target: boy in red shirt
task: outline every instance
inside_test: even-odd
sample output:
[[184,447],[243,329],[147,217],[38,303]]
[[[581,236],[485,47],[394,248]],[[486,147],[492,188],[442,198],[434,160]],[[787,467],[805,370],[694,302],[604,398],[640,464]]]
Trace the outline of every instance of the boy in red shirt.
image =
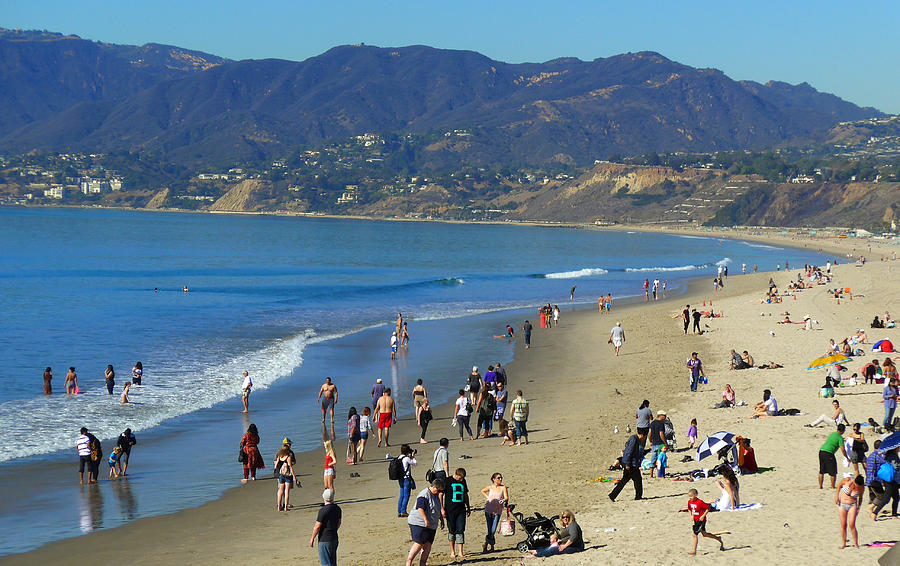
[[709,512],[710,508],[708,504],[698,498],[698,493],[696,489],[689,490],[689,499],[687,507],[680,509],[679,512],[689,512],[693,521],[693,549],[687,555],[696,555],[698,543],[698,535],[701,534],[705,537],[714,539],[720,543],[720,550],[724,550],[724,544],[721,537],[706,532],[706,518]]

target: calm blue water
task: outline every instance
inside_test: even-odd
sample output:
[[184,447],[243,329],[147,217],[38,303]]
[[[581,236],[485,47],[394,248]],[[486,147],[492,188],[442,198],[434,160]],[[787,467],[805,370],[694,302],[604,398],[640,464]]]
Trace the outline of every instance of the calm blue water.
[[[555,228],[92,210],[0,208],[0,424],[0,477],[19,478],[0,510],[0,525],[43,525],[41,530],[0,548],[0,554],[23,550],[57,538],[202,503],[222,492],[188,477],[152,488],[153,497],[138,505],[141,489],[151,490],[150,475],[166,471],[142,463],[147,487],[135,476],[127,494],[117,493],[123,509],[99,524],[82,511],[67,517],[58,501],[34,504],[41,497],[18,472],[44,461],[66,466],[67,478],[46,480],[72,500],[72,509],[95,508],[71,483],[72,447],[79,428],[86,425],[101,439],[113,439],[128,425],[143,439],[142,452],[184,454],[183,430],[212,435],[224,427],[238,438],[245,423],[233,415],[243,370],[250,371],[255,384],[254,403],[270,409],[264,419],[274,435],[294,434],[295,450],[317,445],[315,393],[324,375],[333,375],[341,388],[343,415],[350,402],[363,403],[374,376],[405,390],[418,376],[427,376],[431,395],[448,400],[473,363],[482,365],[511,358],[511,346],[490,336],[502,333],[509,312],[471,316],[551,302],[566,310],[610,292],[615,299],[640,294],[644,278],[667,280],[670,293],[676,293],[688,278],[714,275],[717,264],[727,264],[734,275],[743,263],[766,271],[787,260],[796,265],[815,259],[810,253],[719,239]],[[412,348],[396,363],[389,362],[388,341],[398,310],[409,320]],[[144,366],[144,386],[132,390],[133,405],[118,405],[118,394],[138,359]],[[83,394],[68,398],[62,392],[67,367],[75,365]],[[116,398],[107,396],[102,373],[112,363],[117,371]],[[48,365],[54,369],[54,396],[41,395],[42,371]],[[209,462],[233,464],[231,444]],[[569,288],[578,285],[574,302],[569,302]],[[520,312],[510,322],[521,325]]]

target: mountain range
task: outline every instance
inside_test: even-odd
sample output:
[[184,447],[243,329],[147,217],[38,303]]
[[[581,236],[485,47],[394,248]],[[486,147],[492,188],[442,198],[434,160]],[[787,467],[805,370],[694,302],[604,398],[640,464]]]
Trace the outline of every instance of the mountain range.
[[366,132],[404,134],[465,130],[466,138],[432,145],[422,159],[427,166],[452,167],[461,164],[588,164],[611,155],[666,151],[699,152],[809,145],[825,142],[831,127],[840,122],[884,116],[877,109],[860,107],[805,84],[737,82],[718,70],[692,68],[652,52],[630,53],[587,61],[567,57],[540,63],[507,64],[470,51],[443,50],[422,46],[384,48],[362,45],[337,47],[301,62],[274,59],[233,61],[203,53],[164,45],[124,46],[99,43],[54,33],[0,30],[0,150],[7,152],[127,150],[152,154],[170,162],[198,166],[268,160],[329,141]]

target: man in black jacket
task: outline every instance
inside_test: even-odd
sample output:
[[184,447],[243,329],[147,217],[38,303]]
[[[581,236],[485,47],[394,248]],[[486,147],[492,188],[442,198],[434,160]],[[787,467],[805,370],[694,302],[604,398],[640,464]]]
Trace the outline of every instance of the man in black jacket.
[[629,480],[633,481],[635,492],[635,500],[642,500],[642,486],[641,463],[643,456],[643,446],[644,440],[643,435],[634,434],[627,440],[621,461],[623,468],[623,474],[622,478],[616,485],[613,490],[608,496],[613,502]]

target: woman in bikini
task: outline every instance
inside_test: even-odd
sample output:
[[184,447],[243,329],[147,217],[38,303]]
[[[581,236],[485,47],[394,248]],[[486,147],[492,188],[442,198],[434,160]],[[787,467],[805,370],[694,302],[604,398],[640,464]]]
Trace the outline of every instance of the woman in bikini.
[[417,379],[416,386],[413,388],[412,392],[414,403],[417,425],[421,427],[420,416],[425,400],[427,397],[427,391],[423,384],[423,380],[421,378]]
[[854,478],[846,478],[841,481],[836,491],[835,503],[839,508],[839,515],[841,523],[841,544],[839,548],[842,549],[846,547],[847,539],[847,530],[849,526],[853,546],[858,548],[858,533],[856,527],[856,519],[858,515],[862,499],[865,481],[863,475],[858,475]]
[[66,376],[64,384],[66,391],[66,395],[75,394],[78,387],[77,379],[77,375],[74,367],[70,367]]

